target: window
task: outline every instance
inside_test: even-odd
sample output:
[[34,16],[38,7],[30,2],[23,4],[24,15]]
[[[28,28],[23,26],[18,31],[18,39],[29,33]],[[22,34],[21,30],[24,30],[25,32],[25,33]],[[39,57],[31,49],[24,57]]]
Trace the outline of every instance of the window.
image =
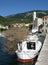
[[35,51],[35,42],[27,42],[27,48],[30,49],[34,49]]

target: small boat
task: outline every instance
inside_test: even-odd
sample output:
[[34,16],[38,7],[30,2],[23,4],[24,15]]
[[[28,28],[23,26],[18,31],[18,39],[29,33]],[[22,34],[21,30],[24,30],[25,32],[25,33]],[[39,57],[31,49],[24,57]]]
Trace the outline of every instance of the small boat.
[[22,62],[29,62],[33,61],[38,54],[42,46],[42,43],[39,41],[37,36],[35,35],[31,36],[33,35],[29,35],[26,40],[23,40],[17,44],[18,48],[15,52],[17,55],[17,61]]

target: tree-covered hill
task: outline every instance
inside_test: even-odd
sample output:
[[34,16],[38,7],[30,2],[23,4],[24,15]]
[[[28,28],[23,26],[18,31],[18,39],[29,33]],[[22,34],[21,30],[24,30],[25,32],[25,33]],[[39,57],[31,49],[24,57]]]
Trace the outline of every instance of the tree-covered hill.
[[48,15],[48,10],[35,10],[26,12],[23,13],[15,14],[4,17],[0,16],[0,24],[8,25],[14,23],[28,23],[32,22],[33,18],[33,11],[36,11],[37,15],[37,17],[41,18],[46,15]]

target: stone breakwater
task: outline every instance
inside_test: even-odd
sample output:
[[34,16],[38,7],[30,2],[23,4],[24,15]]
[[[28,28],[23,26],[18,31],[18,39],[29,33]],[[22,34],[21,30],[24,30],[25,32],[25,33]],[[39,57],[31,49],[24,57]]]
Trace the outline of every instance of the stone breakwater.
[[10,29],[1,33],[4,35],[5,35],[6,39],[5,42],[4,47],[6,51],[12,54],[14,54],[14,53],[17,48],[17,43],[21,40],[25,39],[28,34],[28,29],[24,28],[20,28],[16,29],[17,28],[14,28]]

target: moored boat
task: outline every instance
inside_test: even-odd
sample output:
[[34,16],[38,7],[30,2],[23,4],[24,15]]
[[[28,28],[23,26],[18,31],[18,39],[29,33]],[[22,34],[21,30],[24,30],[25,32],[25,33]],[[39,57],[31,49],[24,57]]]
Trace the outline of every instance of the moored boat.
[[40,49],[41,49],[42,44],[41,43],[36,36],[36,39],[35,36],[29,36],[27,39],[22,41],[18,43],[18,48],[15,52],[17,55],[17,60],[20,62],[28,62],[33,61],[38,54]]

